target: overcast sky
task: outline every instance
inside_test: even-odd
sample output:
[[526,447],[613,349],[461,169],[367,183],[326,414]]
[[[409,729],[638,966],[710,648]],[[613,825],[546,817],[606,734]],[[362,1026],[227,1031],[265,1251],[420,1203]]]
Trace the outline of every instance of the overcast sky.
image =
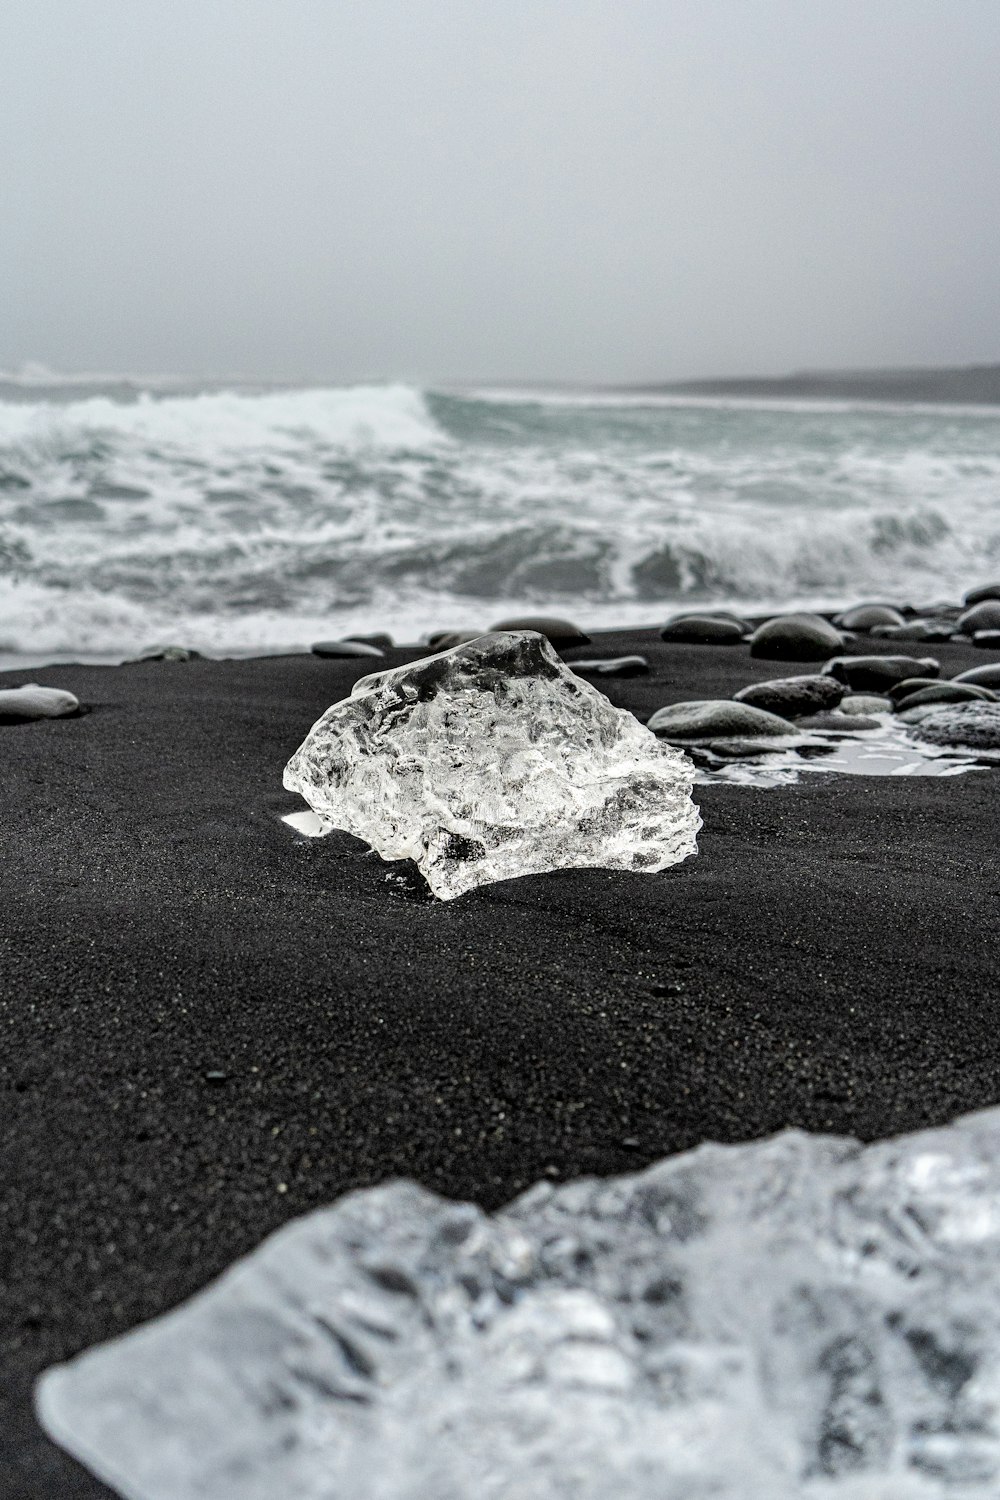
[[621,381],[825,366],[1000,361],[1000,3],[996,0],[4,0],[0,42],[0,368],[37,360],[58,368],[313,378],[540,378]]

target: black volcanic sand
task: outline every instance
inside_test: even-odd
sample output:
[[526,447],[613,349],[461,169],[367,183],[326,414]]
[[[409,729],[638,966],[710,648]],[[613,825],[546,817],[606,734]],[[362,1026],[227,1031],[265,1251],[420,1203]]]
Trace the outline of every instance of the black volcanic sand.
[[[741,1141],[792,1125],[871,1138],[940,1122],[1000,1100],[1000,945],[996,938],[1000,777],[990,770],[951,778],[867,778],[812,774],[790,789],[698,788],[705,823],[699,856],[658,876],[574,870],[510,881],[440,905],[345,834],[307,841],[279,821],[301,803],[281,790],[281,768],[316,717],[373,663],[289,657],[234,662],[55,668],[2,675],[0,686],[32,680],[69,688],[94,709],[87,717],[0,729],[4,836],[0,886],[3,1325],[0,1346],[0,1496],[70,1500],[109,1493],[44,1438],[30,1414],[30,1386],[38,1370],[171,1307],[288,1219],[355,1189],[404,1173],[439,1191],[495,1207],[538,1178],[625,1172],[705,1140]],[[614,701],[644,715],[679,698],[727,695],[747,682],[812,668],[750,659],[747,648],[662,645],[653,631],[607,634],[575,655],[647,653],[653,676],[601,683]],[[984,658],[971,646],[931,647],[948,676]],[[391,652],[387,666],[424,653]]]

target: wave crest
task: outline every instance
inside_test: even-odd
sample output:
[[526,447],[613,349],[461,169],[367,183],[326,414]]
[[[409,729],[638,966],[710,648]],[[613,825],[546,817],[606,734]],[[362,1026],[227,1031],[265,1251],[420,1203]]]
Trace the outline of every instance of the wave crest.
[[290,648],[317,634],[379,625],[410,638],[434,626],[477,625],[511,608],[553,605],[594,625],[637,622],[687,599],[748,607],[833,603],[871,592],[917,601],[959,592],[973,579],[1000,570],[1000,528],[994,518],[1000,479],[1000,415],[842,410],[559,402],[426,392],[400,384],[338,389],[173,393],[128,400],[74,390],[68,399],[0,401],[0,635],[16,649],[126,654],[153,636],[172,635],[207,650]]

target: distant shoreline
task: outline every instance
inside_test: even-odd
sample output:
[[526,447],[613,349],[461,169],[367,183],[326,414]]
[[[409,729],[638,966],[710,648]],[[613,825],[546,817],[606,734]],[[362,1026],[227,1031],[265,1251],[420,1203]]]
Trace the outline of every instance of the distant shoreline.
[[[976,406],[1000,406],[1000,363],[974,366],[801,371],[779,376],[724,376],[693,380],[607,383],[513,377],[472,379],[429,378],[415,383],[421,390],[465,393],[481,391],[574,393],[580,396],[653,396],[701,399],[802,400]],[[352,380],[320,377],[294,379],[232,376],[31,373],[28,377],[0,371],[0,402],[63,402],[101,397],[126,405],[143,398],[175,398],[229,392],[252,396],[291,391],[413,384],[402,377],[375,376]]]
[[632,384],[615,389],[637,393],[701,397],[838,400],[973,405],[1000,405],[1000,364],[983,366],[845,371],[805,371],[777,377],[724,377],[693,381]]

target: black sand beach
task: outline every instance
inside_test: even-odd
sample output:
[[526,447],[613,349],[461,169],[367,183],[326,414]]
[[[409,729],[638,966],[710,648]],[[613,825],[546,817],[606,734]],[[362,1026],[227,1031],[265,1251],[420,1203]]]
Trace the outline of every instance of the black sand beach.
[[[929,778],[808,776],[791,788],[697,787],[705,824],[698,857],[655,877],[576,870],[508,882],[441,905],[345,835],[307,841],[279,821],[301,804],[281,790],[281,768],[315,718],[373,664],[288,657],[105,668],[63,667],[0,675],[2,687],[33,681],[69,688],[93,709],[87,717],[0,729],[4,850],[0,872],[0,1088],[3,1106],[0,1380],[0,1497],[10,1500],[80,1500],[109,1493],[44,1438],[31,1416],[30,1387],[40,1369],[159,1313],[197,1289],[280,1224],[349,1190],[406,1174],[440,1192],[497,1206],[539,1177],[624,1172],[707,1139],[743,1141],[790,1125],[877,1138],[1000,1102],[1000,948],[996,937],[1000,772]],[[612,700],[643,715],[671,701],[718,695],[799,669],[750,659],[746,648],[663,645],[653,631],[605,634],[579,655],[647,653],[652,676],[602,683]],[[992,658],[968,646],[921,647],[949,675]],[[391,652],[387,666],[424,653]]]

